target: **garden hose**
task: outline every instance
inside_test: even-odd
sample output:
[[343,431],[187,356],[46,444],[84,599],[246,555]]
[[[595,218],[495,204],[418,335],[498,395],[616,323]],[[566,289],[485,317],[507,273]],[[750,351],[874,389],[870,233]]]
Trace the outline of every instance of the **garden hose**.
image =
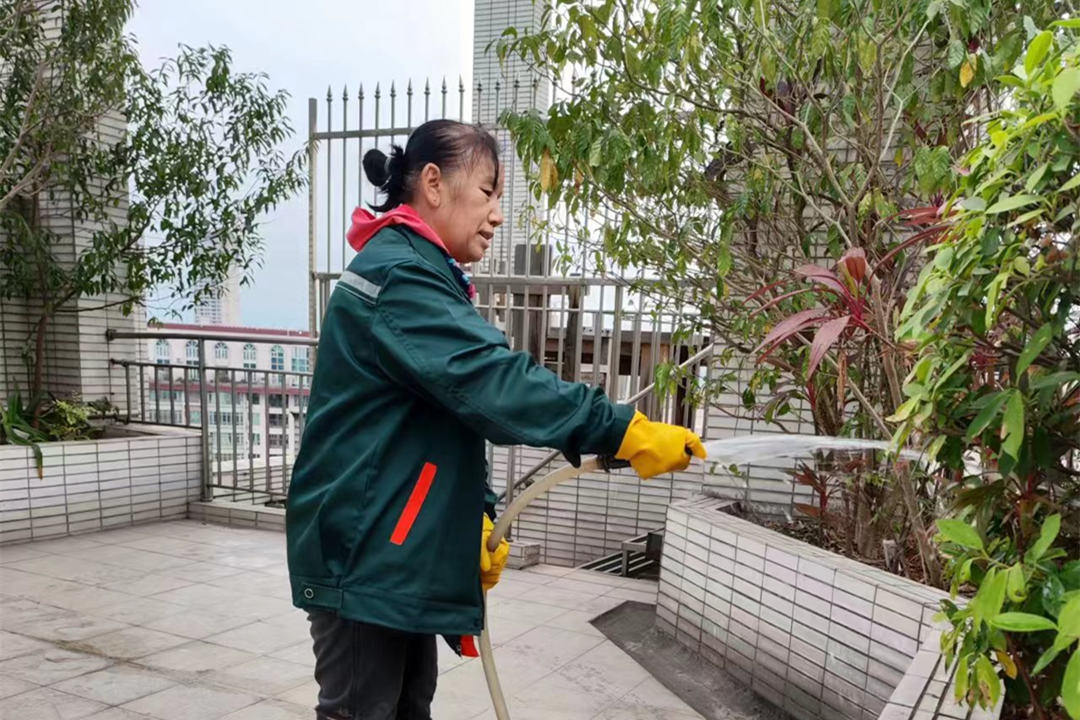
[[[558,484],[576,478],[585,473],[600,470],[610,471],[617,468],[630,466],[627,462],[606,457],[595,457],[584,461],[579,466],[567,465],[552,472],[530,486],[500,515],[488,540],[488,550],[493,552],[505,536],[510,524],[532,501]],[[496,669],[488,626],[488,616],[485,612],[485,623],[480,638],[479,652],[486,680],[497,720],[511,720]]]

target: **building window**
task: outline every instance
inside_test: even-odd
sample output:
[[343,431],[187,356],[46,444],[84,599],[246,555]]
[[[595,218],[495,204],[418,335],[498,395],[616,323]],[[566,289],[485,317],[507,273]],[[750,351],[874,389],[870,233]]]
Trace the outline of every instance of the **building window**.
[[243,348],[243,367],[246,369],[255,369],[257,360],[257,351],[254,344],[248,343]]
[[186,361],[188,365],[198,365],[199,359],[199,343],[194,340],[190,340],[186,343],[185,350]]
[[216,361],[223,361],[227,362],[229,358],[229,350],[227,344],[223,342],[217,342],[214,347],[214,356]]
[[304,373],[308,372],[309,364],[309,349],[305,347],[295,347],[292,351],[292,357],[291,359],[293,372]]
[[254,446],[261,445],[261,435],[258,433],[254,433],[252,436],[252,445]]
[[170,345],[168,341],[160,338],[155,345],[156,363],[161,365],[168,364],[170,360]]
[[271,370],[274,371],[280,372],[285,370],[285,353],[283,347],[276,345],[271,348]]

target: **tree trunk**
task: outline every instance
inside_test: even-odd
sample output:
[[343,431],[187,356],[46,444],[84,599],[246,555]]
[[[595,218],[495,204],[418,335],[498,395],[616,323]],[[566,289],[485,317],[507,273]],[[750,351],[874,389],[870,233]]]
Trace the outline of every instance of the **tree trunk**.
[[896,478],[909,517],[928,585],[940,587],[941,583],[941,570],[937,552],[930,541],[926,527],[923,521],[916,491],[909,471],[899,468]]
[[49,315],[44,311],[40,316],[35,327],[35,346],[30,393],[28,400],[34,409],[32,420],[32,425],[36,430],[39,426],[40,416],[43,405],[39,400],[42,391],[45,348],[45,335],[48,323]]

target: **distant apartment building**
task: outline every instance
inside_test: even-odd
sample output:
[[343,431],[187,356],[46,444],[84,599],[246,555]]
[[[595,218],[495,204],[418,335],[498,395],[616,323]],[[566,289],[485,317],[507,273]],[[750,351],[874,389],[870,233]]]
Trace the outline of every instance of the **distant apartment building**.
[[195,308],[195,324],[201,325],[228,326],[232,327],[241,326],[239,293],[240,283],[239,275],[234,272],[227,278],[223,284],[212,291],[211,295]]
[[203,390],[198,369],[201,355],[205,355],[205,402],[211,459],[223,469],[235,465],[238,472],[243,468],[266,467],[278,458],[290,466],[298,447],[310,391],[311,349],[307,344],[293,344],[288,341],[310,338],[307,331],[242,326],[240,320],[239,279],[234,273],[195,310],[195,323],[155,323],[149,329],[162,337],[146,341],[145,355],[153,365],[141,383],[147,395],[142,399],[147,421],[201,427],[203,423]]
[[147,355],[157,366],[145,380],[147,395],[144,400],[149,421],[171,424],[202,426],[202,400],[197,371],[184,371],[183,366],[198,368],[200,353],[200,341],[164,336],[197,335],[204,337],[207,372],[207,401],[211,456],[216,461],[231,464],[235,458],[242,466],[252,459],[263,465],[269,459],[284,457],[290,465],[298,447],[310,389],[311,349],[306,345],[290,345],[280,340],[308,338],[308,331],[170,323],[151,326],[164,337],[148,341]]

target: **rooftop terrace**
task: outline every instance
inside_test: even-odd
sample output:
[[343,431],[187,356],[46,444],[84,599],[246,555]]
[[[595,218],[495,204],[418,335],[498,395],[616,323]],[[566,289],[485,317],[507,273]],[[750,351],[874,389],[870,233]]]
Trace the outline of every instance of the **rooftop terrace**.
[[[283,720],[312,717],[317,688],[312,678],[313,658],[305,615],[290,605],[282,532],[210,525],[188,519],[0,547],[0,719],[57,720]],[[655,603],[656,583],[542,565],[525,571],[508,570],[490,598],[491,625],[500,674],[515,720],[560,718],[570,720],[693,720],[701,717],[589,624],[589,620],[629,599]],[[433,715],[440,720],[493,717],[479,660],[459,660],[440,642],[440,682]]]

